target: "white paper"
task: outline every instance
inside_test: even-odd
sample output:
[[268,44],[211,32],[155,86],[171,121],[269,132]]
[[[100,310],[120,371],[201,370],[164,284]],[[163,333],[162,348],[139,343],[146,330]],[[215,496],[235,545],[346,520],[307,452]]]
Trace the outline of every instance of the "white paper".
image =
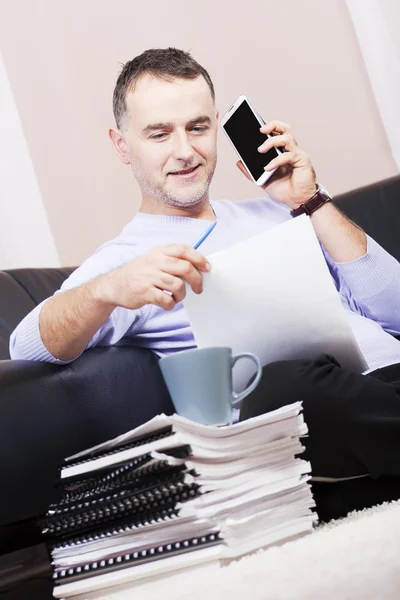
[[251,432],[258,428],[267,426],[268,424],[277,423],[283,420],[299,415],[302,409],[300,401],[291,404],[247,420],[224,426],[206,425],[192,421],[180,415],[176,414],[169,416],[162,414],[156,416],[145,423],[131,430],[112,439],[80,452],[67,458],[65,468],[68,468],[68,462],[75,461],[78,459],[89,459],[91,454],[95,452],[104,452],[135,440],[138,436],[149,435],[160,428],[171,425],[173,426],[173,430],[178,433],[186,433],[200,436],[204,439],[222,439],[240,435],[244,432]]
[[[263,366],[271,362],[284,359],[313,358],[322,353],[332,354],[343,366],[361,373],[366,367],[343,308],[310,219],[305,215],[292,220],[210,256],[211,272],[204,276],[204,292],[198,296],[188,287],[184,304],[198,347],[230,346],[235,354],[242,352],[252,352],[259,357]],[[244,359],[238,362],[234,369],[234,390],[243,390],[255,370],[254,363]]]

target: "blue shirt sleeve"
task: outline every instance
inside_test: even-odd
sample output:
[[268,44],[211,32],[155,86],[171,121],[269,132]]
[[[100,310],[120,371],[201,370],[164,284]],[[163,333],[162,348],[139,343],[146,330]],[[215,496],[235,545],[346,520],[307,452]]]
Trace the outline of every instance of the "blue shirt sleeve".
[[355,260],[341,263],[335,262],[323,246],[322,248],[332,276],[343,301],[349,309],[362,315],[380,324],[385,331],[394,335],[400,335],[400,263],[367,234],[367,251],[365,255]]

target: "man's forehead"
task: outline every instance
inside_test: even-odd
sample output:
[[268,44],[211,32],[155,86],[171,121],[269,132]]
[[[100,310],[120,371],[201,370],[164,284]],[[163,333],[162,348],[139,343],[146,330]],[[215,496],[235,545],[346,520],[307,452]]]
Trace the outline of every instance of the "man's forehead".
[[192,80],[177,78],[166,80],[147,75],[143,75],[136,84],[133,90],[128,93],[126,99],[126,106],[132,123],[143,126],[155,121],[190,120],[196,118],[200,115],[207,114],[211,117],[213,112],[214,106],[210,90],[206,81],[202,76]]

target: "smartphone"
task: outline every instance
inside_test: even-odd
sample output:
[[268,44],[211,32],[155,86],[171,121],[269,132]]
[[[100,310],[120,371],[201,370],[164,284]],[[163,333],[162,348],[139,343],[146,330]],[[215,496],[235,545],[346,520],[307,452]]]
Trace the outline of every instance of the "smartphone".
[[264,185],[273,174],[276,169],[272,171],[264,171],[264,167],[275,158],[281,154],[282,150],[278,148],[273,148],[266,153],[262,153],[258,152],[258,147],[265,141],[267,137],[272,137],[261,133],[260,128],[265,123],[252,106],[246,96],[241,94],[221,119],[221,126],[234,147],[246,169],[255,183],[259,186]]

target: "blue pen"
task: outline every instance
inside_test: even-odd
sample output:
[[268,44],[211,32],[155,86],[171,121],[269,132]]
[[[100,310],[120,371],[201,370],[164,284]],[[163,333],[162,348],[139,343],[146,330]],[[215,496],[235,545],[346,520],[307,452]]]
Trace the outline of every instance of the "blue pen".
[[215,227],[217,223],[217,221],[215,221],[208,227],[194,243],[192,246],[195,249],[197,249],[211,233]]

